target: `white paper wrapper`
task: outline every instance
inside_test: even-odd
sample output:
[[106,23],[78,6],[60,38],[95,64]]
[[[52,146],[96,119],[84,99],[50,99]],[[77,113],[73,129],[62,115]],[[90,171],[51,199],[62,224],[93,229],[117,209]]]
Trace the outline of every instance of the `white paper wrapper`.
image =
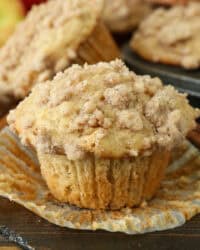
[[101,229],[114,232],[118,231],[130,234],[136,234],[164,230],[182,225],[193,216],[200,212],[200,152],[192,146],[188,144],[188,149],[179,159],[172,163],[167,170],[167,174],[157,195],[152,201],[145,204],[138,208],[126,208],[119,211],[106,211],[82,209],[56,201],[49,192],[46,185],[41,176],[39,165],[34,153],[24,148],[15,136],[10,132],[7,127],[0,132],[0,195],[18,203],[50,222],[57,225],[77,229],[83,229],[94,230]]

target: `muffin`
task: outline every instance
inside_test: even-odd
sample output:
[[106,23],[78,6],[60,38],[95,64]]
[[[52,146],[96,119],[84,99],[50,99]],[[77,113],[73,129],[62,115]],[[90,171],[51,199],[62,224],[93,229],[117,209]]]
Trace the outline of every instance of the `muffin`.
[[196,69],[200,67],[200,36],[199,32],[200,28],[200,3],[192,2],[187,5],[183,6],[184,5],[175,6],[169,9],[160,8],[156,10],[148,17],[141,24],[137,32],[134,34],[130,44],[131,48],[138,54],[145,59],[153,62],[157,62],[174,65],[180,66],[186,69]]
[[24,21],[18,27],[16,31],[4,47],[0,50],[0,100],[11,97],[18,99],[25,97],[32,87],[36,83],[51,79],[56,73],[65,69],[73,63],[78,63],[82,64],[86,62],[92,64],[101,61],[110,61],[119,56],[119,51],[106,27],[105,27],[100,18],[103,6],[103,0],[97,0],[90,1],[84,0],[70,0],[66,1],[60,0],[51,0],[35,7],[34,6]]
[[41,172],[51,192],[59,201],[68,202],[82,208],[105,209],[117,209],[136,206],[153,197],[158,189],[166,168],[170,159],[171,150],[178,146],[182,141],[187,132],[195,127],[195,119],[200,112],[189,105],[185,95],[179,93],[171,86],[164,87],[159,79],[148,76],[138,76],[132,72],[119,59],[108,63],[99,63],[95,65],[74,65],[62,73],[57,74],[54,79],[37,85],[33,88],[32,92],[15,110],[11,111],[8,117],[8,122],[12,131],[18,135],[24,145],[31,146],[37,153],[41,167]]
[[143,0],[114,0],[116,1],[110,0],[105,0],[103,14],[103,18],[105,22],[111,31],[115,33],[123,33],[131,31],[136,27],[138,26],[138,25],[152,10],[151,4],[148,3]]

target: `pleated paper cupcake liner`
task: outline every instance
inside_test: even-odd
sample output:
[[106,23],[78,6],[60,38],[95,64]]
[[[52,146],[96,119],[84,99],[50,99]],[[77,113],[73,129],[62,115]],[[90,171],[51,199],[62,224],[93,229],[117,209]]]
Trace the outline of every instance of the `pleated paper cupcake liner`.
[[81,44],[80,45],[77,51],[77,56],[72,63],[84,64],[86,62],[89,64],[94,64],[102,61],[106,61],[108,62],[117,58],[120,58],[120,52],[113,38],[108,30],[104,24],[100,21],[98,21],[94,29],[89,37]]
[[115,232],[117,231],[129,234],[136,234],[164,230],[177,227],[183,224],[192,217],[200,212],[200,152],[188,143],[188,148],[181,157],[172,163],[167,170],[166,176],[155,198],[148,202],[144,202],[139,208],[125,208],[118,211],[93,210],[83,209],[63,203],[59,202],[53,198],[40,174],[40,168],[35,154],[28,149],[23,147],[16,136],[11,133],[8,128],[4,128],[0,133],[0,195],[18,203],[45,219],[54,224],[64,227],[79,229],[95,230],[100,229]]

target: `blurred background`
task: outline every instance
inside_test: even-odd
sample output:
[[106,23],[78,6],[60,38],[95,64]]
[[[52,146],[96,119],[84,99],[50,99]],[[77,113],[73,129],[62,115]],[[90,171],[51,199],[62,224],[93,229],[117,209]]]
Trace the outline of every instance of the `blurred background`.
[[11,35],[15,28],[19,21],[20,22],[24,18],[27,12],[32,6],[32,5],[41,3],[41,2],[45,0],[0,0],[0,46],[2,46],[6,41],[10,35]]

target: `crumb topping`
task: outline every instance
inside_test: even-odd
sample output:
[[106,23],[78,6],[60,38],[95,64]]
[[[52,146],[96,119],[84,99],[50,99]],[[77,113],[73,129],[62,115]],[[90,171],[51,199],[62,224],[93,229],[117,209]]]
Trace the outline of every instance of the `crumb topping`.
[[76,52],[79,45],[90,34],[96,23],[97,18],[99,18],[102,6],[102,0],[95,0],[91,1],[83,0],[70,0],[66,1],[60,0],[50,0],[47,2],[33,7],[25,19],[17,28],[15,32],[4,47],[0,51],[0,83],[2,91],[13,94],[17,97],[24,97],[35,83],[44,81],[52,78],[56,73],[65,69],[76,57]]
[[150,153],[155,146],[170,149],[178,145],[187,132],[195,126],[195,119],[200,112],[189,105],[185,95],[179,93],[171,86],[164,87],[158,78],[152,78],[148,76],[139,76],[129,70],[121,60],[116,60],[109,63],[99,63],[95,65],[87,65],[81,66],[75,65],[66,70],[64,73],[60,73],[51,81],[39,84],[34,87],[31,94],[23,101],[19,105],[15,110],[10,112],[8,119],[11,129],[19,135],[24,143],[35,147],[37,151],[51,153],[66,154],[70,160],[78,159],[89,153],[93,153],[100,157],[106,157],[117,158],[131,156],[136,156],[143,153]]
[[[133,40],[133,44],[142,39],[146,41],[145,44],[149,43],[148,44],[154,52],[154,60],[159,62],[159,57],[164,53],[168,54],[164,57],[168,57],[173,58],[173,62],[179,60],[181,65],[186,68],[196,68],[200,66],[199,34],[200,26],[200,3],[196,2],[191,2],[186,5],[177,5],[169,9],[159,8],[153,12],[141,23],[140,27]],[[169,52],[173,53],[171,57]]]
[[133,109],[131,111],[131,109],[129,110],[125,110],[119,111],[119,113],[117,115],[117,119],[119,128],[124,128],[129,129],[133,131],[141,131],[143,128],[143,122],[141,116],[139,112]]

